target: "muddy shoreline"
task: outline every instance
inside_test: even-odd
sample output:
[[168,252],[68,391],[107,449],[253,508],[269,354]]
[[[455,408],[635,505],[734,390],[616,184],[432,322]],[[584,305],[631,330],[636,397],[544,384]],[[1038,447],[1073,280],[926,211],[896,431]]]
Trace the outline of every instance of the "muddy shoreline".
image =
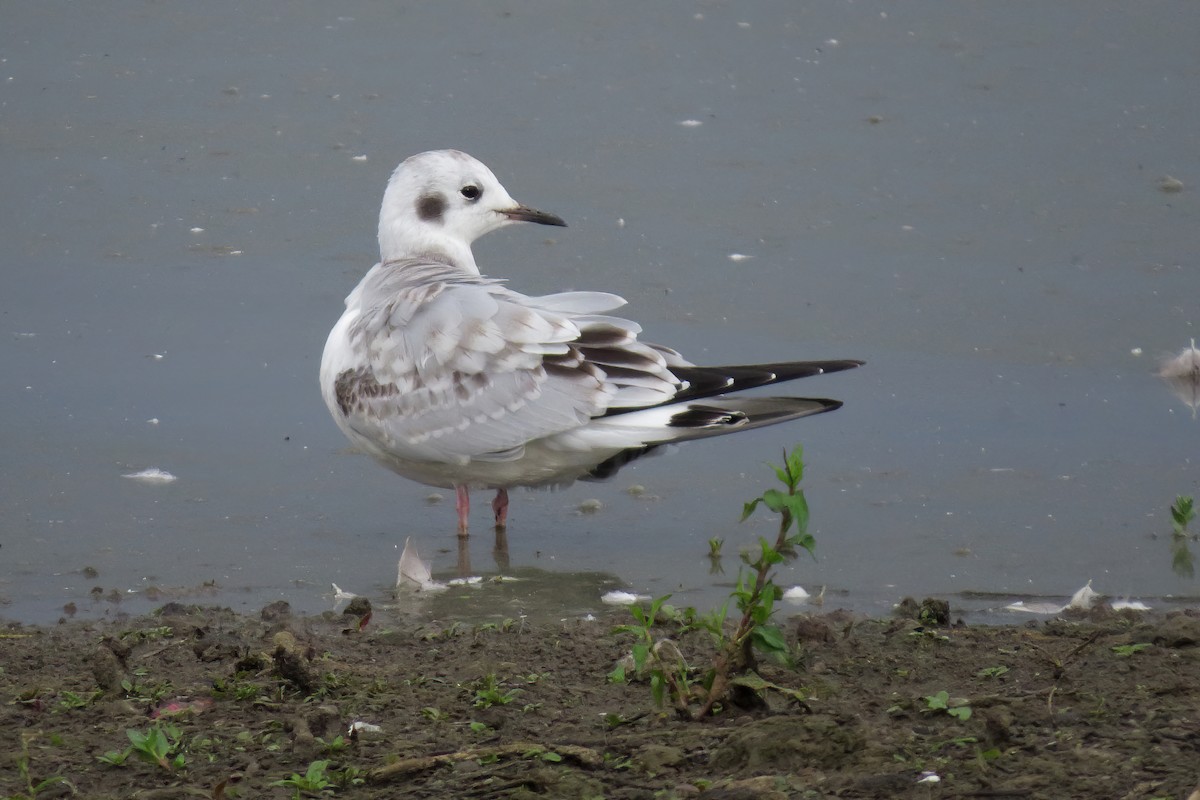
[[[1106,609],[1007,626],[963,625],[919,613],[873,620],[838,610],[782,620],[795,663],[758,665],[761,678],[785,688],[696,723],[654,706],[647,683],[614,684],[607,676],[632,642],[613,628],[631,620],[625,611],[556,623],[421,624],[344,614],[296,616],[281,602],[255,616],[171,603],[154,614],[130,619],[3,628],[0,724],[12,733],[0,758],[0,795],[7,797],[363,797],[665,798],[906,797],[1190,797],[1200,781],[1200,612],[1141,613]],[[713,650],[708,636],[667,622],[655,632],[675,640],[690,665],[703,666]],[[161,729],[160,761],[130,744]]]

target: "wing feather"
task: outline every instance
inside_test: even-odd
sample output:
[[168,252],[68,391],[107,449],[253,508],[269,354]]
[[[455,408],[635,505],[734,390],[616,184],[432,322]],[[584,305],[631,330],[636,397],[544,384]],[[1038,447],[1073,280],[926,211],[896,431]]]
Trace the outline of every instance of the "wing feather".
[[340,373],[336,398],[348,424],[370,441],[378,442],[399,458],[460,463],[467,459],[504,461],[520,458],[526,443],[581,427],[612,408],[664,403],[682,384],[669,370],[662,350],[636,341],[641,328],[633,322],[599,313],[623,305],[624,299],[601,292],[569,292],[537,297],[523,296],[494,282],[444,264],[404,261],[378,265],[346,302],[360,313],[346,333],[354,364]]

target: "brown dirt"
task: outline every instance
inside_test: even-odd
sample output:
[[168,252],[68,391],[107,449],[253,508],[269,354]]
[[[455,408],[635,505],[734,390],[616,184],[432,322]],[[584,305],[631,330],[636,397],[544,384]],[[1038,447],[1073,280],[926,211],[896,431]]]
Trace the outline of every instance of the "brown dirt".
[[[716,798],[1188,798],[1200,780],[1200,614],[1188,611],[1155,616],[1099,611],[1089,616],[1004,627],[931,626],[912,619],[868,620],[837,612],[789,620],[785,626],[798,655],[795,667],[760,665],[763,678],[808,693],[802,704],[775,692],[755,708],[726,707],[716,718],[694,723],[654,707],[646,683],[612,684],[605,677],[632,641],[612,628],[631,621],[626,612],[593,622],[436,626],[371,620],[360,630],[355,616],[292,617],[282,603],[265,609],[261,619],[172,604],[152,616],[113,622],[70,622],[49,628],[6,627],[0,675],[0,729],[8,731],[0,758],[0,797],[30,797],[29,785],[57,775],[71,782],[47,785],[39,797],[134,798],[279,798],[319,796],[271,784],[327,759],[328,794],[357,797]],[[127,730],[145,732],[157,725],[176,730],[181,765],[160,766],[131,756],[118,767],[97,758],[128,747]],[[710,649],[705,635],[667,625],[660,634],[675,637],[688,660],[701,665]],[[926,699],[943,691],[970,715],[930,709]],[[379,733],[346,734],[355,719],[379,726]],[[475,701],[488,695],[509,699],[484,708]],[[918,782],[924,771],[934,771],[941,782]]]

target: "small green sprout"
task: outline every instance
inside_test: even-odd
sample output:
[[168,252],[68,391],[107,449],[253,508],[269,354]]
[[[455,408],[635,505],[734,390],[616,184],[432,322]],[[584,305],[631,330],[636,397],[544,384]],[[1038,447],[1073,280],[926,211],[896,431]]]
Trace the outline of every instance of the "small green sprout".
[[476,708],[488,708],[495,705],[509,705],[522,690],[516,689],[504,690],[495,674],[488,673],[475,684],[475,692],[473,704]]
[[986,678],[997,678],[1009,672],[1009,667],[1002,665],[984,668],[976,673],[977,677]]
[[1114,646],[1110,649],[1119,657],[1128,657],[1147,649],[1151,646],[1148,642]]
[[301,793],[324,793],[333,791],[332,782],[326,774],[326,770],[330,762],[326,760],[318,760],[311,762],[303,776],[294,772],[290,778],[275,781],[270,785],[290,788],[294,790],[293,797],[297,800],[301,799]]
[[1195,516],[1194,501],[1193,497],[1180,495],[1176,499],[1175,503],[1171,506],[1170,511],[1172,518],[1172,525],[1175,533],[1181,535],[1185,534],[1188,525]]
[[181,769],[186,763],[184,753],[178,752],[182,734],[178,726],[167,724],[157,724],[143,733],[132,729],[125,730],[131,745],[123,751],[110,751],[96,758],[103,763],[112,766],[120,767],[125,765],[130,755],[136,755],[145,762],[155,764],[166,770]]
[[943,690],[933,695],[924,697],[927,706],[926,711],[943,711],[961,721],[966,721],[971,717],[972,711],[968,704],[969,700],[961,699],[951,699],[947,691]]

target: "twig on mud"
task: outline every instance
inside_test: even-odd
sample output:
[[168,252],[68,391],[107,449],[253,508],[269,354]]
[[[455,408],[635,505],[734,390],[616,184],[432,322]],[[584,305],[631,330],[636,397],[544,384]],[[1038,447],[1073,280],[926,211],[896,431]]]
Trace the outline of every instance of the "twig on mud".
[[172,648],[190,643],[188,639],[177,639],[158,648],[141,653],[134,656],[134,660],[145,660],[155,657]]
[[366,776],[368,782],[375,783],[393,780],[410,774],[469,760],[527,756],[532,753],[554,753],[573,760],[586,767],[597,768],[604,764],[602,756],[593,749],[572,745],[551,745],[528,742],[519,742],[491,747],[474,747],[446,754],[404,759],[368,772]]
[[1025,643],[1044,658],[1055,670],[1055,679],[1059,679],[1071,661],[1105,633],[1101,631],[1095,631],[1081,643],[1060,657],[1051,654],[1031,640]]

